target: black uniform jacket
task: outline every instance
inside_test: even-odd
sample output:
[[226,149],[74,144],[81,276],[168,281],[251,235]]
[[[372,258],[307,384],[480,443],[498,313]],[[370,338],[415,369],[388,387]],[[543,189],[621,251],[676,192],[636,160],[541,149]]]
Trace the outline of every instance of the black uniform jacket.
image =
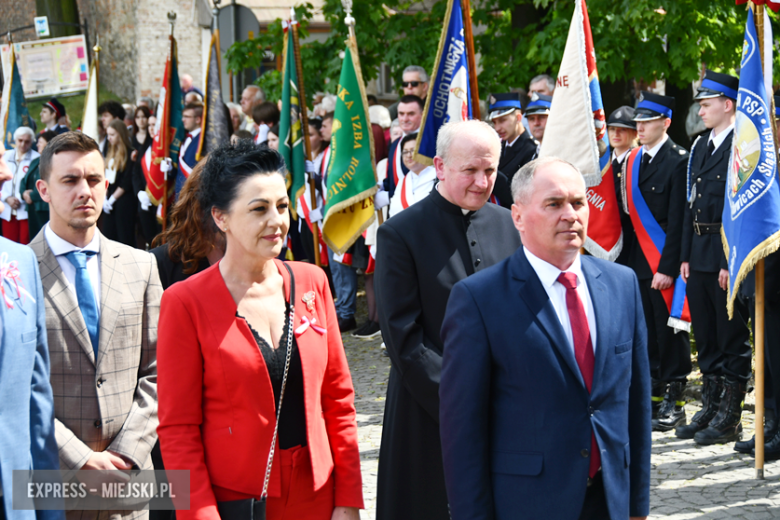
[[710,130],[703,134],[692,151],[690,181],[695,190],[693,200],[687,202],[685,206],[681,260],[690,263],[690,268],[702,272],[717,272],[728,267],[720,233],[698,235],[694,230],[694,222],[705,224],[721,223],[724,203],[726,184],[733,129],[711,156],[707,157],[707,152]]
[[[666,234],[666,238],[659,265],[658,272],[675,278],[679,275],[681,252],[682,230],[685,207],[686,177],[688,152],[668,138],[661,147],[647,167],[640,169],[639,189],[653,216]],[[633,268],[640,280],[652,279],[653,275],[638,242],[634,241],[629,258],[629,266]]]
[[378,479],[377,519],[445,520],[449,519],[439,432],[439,386],[443,349],[440,331],[450,292],[455,283],[508,257],[521,245],[519,235],[512,222],[510,211],[489,202],[478,211],[464,215],[461,208],[449,202],[434,188],[429,196],[385,222],[378,230],[375,282],[379,318],[385,343],[392,362],[386,400]]

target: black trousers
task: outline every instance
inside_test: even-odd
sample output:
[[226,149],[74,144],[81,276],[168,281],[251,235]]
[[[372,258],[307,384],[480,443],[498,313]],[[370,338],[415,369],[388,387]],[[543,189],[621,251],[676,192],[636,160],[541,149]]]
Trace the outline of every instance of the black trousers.
[[750,333],[747,323],[749,312],[744,302],[738,297],[735,302],[733,319],[729,320],[726,306],[727,292],[721,289],[718,283],[718,272],[714,273],[691,270],[687,285],[687,295],[698,354],[699,365],[703,375],[712,375],[727,376],[732,379],[747,382],[751,374],[751,362],[752,354],[749,337]]
[[600,470],[593,479],[592,484],[587,488],[584,503],[578,520],[609,520],[610,518],[602,477],[602,473]]
[[[764,329],[765,333],[765,407],[780,412],[780,368],[780,300],[775,298],[766,298],[765,303]],[[755,334],[755,298],[750,298],[747,302]]]
[[689,336],[687,332],[677,332],[667,325],[669,315],[669,311],[661,291],[651,289],[651,279],[638,281],[648,333],[648,350],[651,375],[653,379],[665,382],[686,381],[692,369],[690,350]]

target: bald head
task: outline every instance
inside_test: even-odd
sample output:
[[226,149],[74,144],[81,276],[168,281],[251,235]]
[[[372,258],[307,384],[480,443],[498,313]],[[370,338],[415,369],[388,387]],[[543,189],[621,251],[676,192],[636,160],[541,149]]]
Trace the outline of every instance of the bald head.
[[469,120],[467,121],[447,123],[440,128],[437,138],[436,147],[437,154],[446,164],[452,154],[453,146],[461,137],[464,140],[479,140],[481,144],[496,154],[497,160],[501,152],[501,144],[499,136],[493,128],[485,122],[477,120]]

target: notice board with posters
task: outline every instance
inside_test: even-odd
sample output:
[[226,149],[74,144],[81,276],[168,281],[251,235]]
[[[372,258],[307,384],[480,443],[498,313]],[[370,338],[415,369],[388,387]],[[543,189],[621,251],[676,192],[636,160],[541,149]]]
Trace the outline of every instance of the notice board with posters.
[[[26,99],[57,96],[86,90],[89,82],[88,52],[84,35],[76,35],[61,38],[45,39],[26,42],[13,43],[18,68]],[[7,70],[10,47],[5,43],[0,49],[2,53],[3,75],[5,79],[11,73]]]

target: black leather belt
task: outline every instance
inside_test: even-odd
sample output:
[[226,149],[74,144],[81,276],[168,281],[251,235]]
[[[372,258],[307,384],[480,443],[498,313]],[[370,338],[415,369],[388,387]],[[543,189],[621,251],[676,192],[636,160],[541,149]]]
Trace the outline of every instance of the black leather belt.
[[698,235],[713,234],[719,234],[721,229],[722,223],[701,223],[695,220],[693,223],[694,232]]
[[597,480],[602,478],[601,468],[600,467],[596,474],[592,477],[588,477],[587,482],[587,486],[588,488],[592,486]]

